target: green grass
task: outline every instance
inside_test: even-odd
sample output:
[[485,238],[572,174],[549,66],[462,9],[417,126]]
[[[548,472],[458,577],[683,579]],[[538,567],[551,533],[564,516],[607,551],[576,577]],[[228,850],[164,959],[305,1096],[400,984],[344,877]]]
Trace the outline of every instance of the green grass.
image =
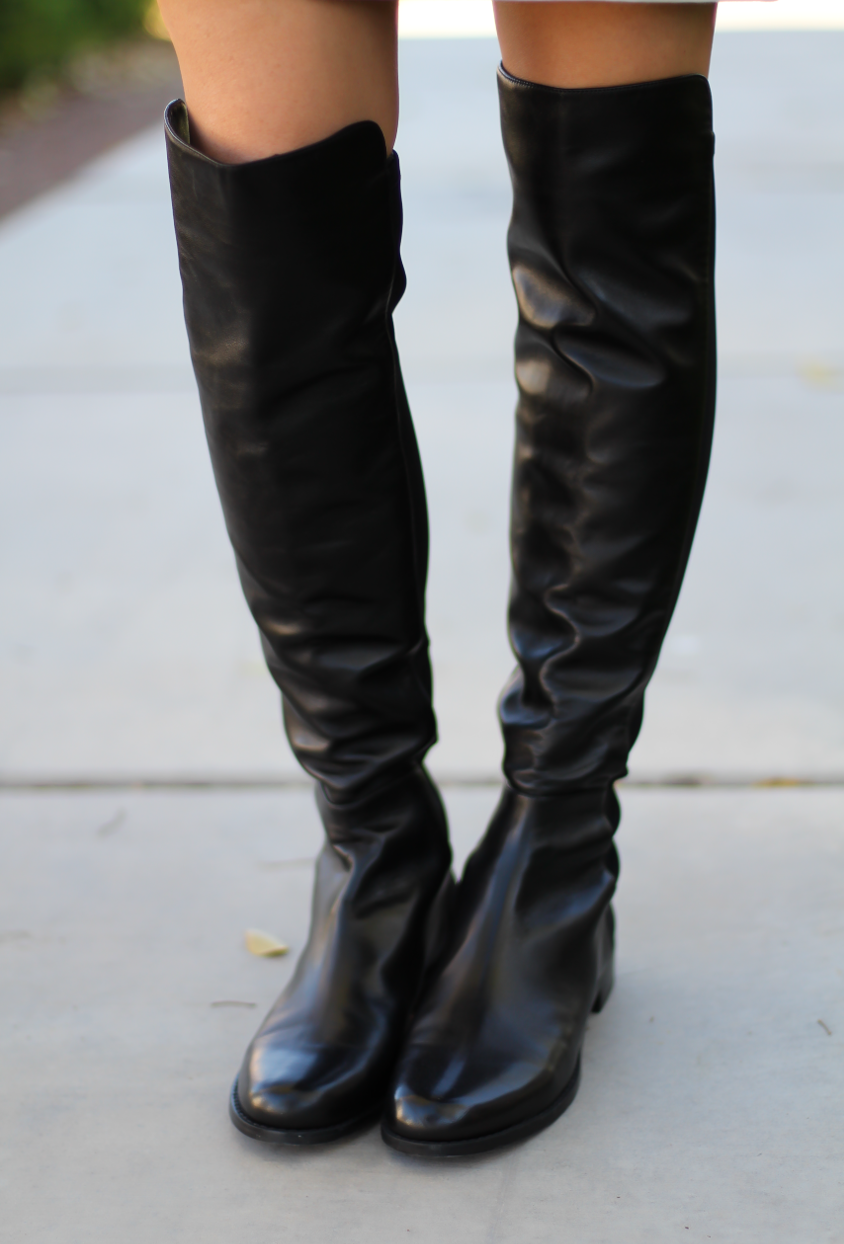
[[58,71],[69,58],[86,50],[140,32],[148,0],[0,0],[0,91],[13,90],[32,80]]

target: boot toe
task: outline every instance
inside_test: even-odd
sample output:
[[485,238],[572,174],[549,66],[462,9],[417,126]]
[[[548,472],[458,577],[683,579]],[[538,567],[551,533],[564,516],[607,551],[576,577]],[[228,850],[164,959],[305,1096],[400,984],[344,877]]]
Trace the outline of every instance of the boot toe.
[[291,1085],[252,1080],[247,1070],[243,1068],[237,1082],[237,1096],[242,1111],[254,1122],[280,1130],[301,1130],[325,1125],[331,1122],[330,1113],[326,1111],[324,1099],[318,1099],[316,1094],[302,1091]]
[[407,1085],[398,1088],[388,1104],[384,1120],[387,1128],[407,1139],[428,1142],[447,1140],[457,1134],[469,1111],[469,1107],[462,1102],[441,1100],[415,1093]]
[[372,1100],[372,1091],[359,1052],[340,1051],[323,1047],[290,1049],[256,1046],[248,1052],[237,1081],[237,1095],[242,1112],[257,1124],[281,1131],[310,1131],[338,1126],[364,1112]]
[[242,1068],[237,1081],[237,1095],[241,1109],[251,1120],[264,1126],[282,1130],[298,1130],[324,1126],[332,1121],[325,1095],[304,1089],[288,1077],[255,1075],[247,1060]]

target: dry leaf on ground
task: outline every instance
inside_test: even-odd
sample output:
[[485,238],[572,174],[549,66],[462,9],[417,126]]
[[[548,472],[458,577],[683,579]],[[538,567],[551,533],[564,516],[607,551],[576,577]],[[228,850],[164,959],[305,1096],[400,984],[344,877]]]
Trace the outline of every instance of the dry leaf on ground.
[[256,929],[246,929],[245,934],[246,948],[254,955],[265,957],[276,957],[288,953],[289,947],[270,934]]

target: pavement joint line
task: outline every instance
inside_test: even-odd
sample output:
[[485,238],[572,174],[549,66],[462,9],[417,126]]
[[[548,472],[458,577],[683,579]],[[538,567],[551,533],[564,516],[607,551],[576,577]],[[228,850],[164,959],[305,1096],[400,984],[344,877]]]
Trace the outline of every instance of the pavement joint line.
[[[259,775],[245,776],[227,775],[213,776],[191,775],[157,776],[153,775],[89,776],[76,777],[0,775],[0,793],[54,792],[77,793],[104,791],[208,791],[311,790],[315,783],[306,777]],[[812,775],[669,774],[634,776],[622,779],[616,784],[625,789],[671,789],[716,790],[844,788],[844,774]],[[433,777],[439,786],[448,789],[498,787],[503,780],[498,774],[457,774],[437,776],[434,772]]]
[[[64,365],[0,366],[0,396],[138,392],[152,394],[195,391],[195,379],[188,363],[135,363],[101,366],[92,363],[87,365]],[[844,355],[823,351],[816,357],[799,351],[786,356],[762,353],[724,354],[719,360],[719,373],[730,378],[788,377],[824,379],[830,385],[844,377]],[[497,355],[474,366],[427,364],[409,360],[405,369],[417,383],[489,382],[490,368],[503,361]],[[508,364],[494,380],[507,383],[512,379]]]

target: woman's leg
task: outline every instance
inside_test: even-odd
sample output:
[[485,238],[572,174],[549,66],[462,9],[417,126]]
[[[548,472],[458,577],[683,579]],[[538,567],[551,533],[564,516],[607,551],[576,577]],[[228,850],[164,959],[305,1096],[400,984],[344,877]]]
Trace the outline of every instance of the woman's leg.
[[504,67],[514,77],[559,88],[584,88],[630,84],[689,74],[708,75],[717,4],[693,4],[582,2],[549,3],[495,0],[495,18]]
[[604,1006],[613,984],[614,922],[610,903],[619,870],[613,839],[620,813],[614,790],[640,728],[644,695],[678,594],[695,527],[706,475],[714,406],[713,196],[711,98],[704,76],[710,37],[704,20],[699,43],[680,36],[687,18],[671,5],[540,3],[499,5],[505,68],[498,73],[502,131],[514,191],[508,248],[519,314],[515,354],[519,395],[512,495],[510,637],[518,665],[500,700],[507,784],[490,827],[466,866],[458,894],[454,937],[438,978],[418,1008],[396,1075],[384,1138],[404,1152],[446,1155],[490,1149],[537,1132],[564,1111],[577,1091],[583,1037],[589,1013]]
[[205,153],[225,162],[249,161],[293,150],[324,138],[357,121],[374,120],[381,128],[389,151],[394,143],[398,120],[397,56],[397,5],[393,0],[161,0],[161,10],[178,56],[191,123],[191,142]]
[[249,1046],[230,1102],[231,1118],[241,1131],[260,1139],[297,1145],[335,1139],[378,1113],[434,939],[440,903],[450,893],[450,852],[442,803],[421,763],[435,736],[424,607],[428,530],[422,474],[392,330],[392,313],[405,287],[400,257],[401,213],[398,158],[386,150],[395,132],[395,5],[304,0],[171,0],[164,9],[182,58],[190,111],[178,100],[166,110],[166,135],[187,328],[215,476],[247,603],[258,625],[269,670],[281,690],[286,732],[298,761],[315,780],[327,841],[317,863],[310,935],[293,978]]

